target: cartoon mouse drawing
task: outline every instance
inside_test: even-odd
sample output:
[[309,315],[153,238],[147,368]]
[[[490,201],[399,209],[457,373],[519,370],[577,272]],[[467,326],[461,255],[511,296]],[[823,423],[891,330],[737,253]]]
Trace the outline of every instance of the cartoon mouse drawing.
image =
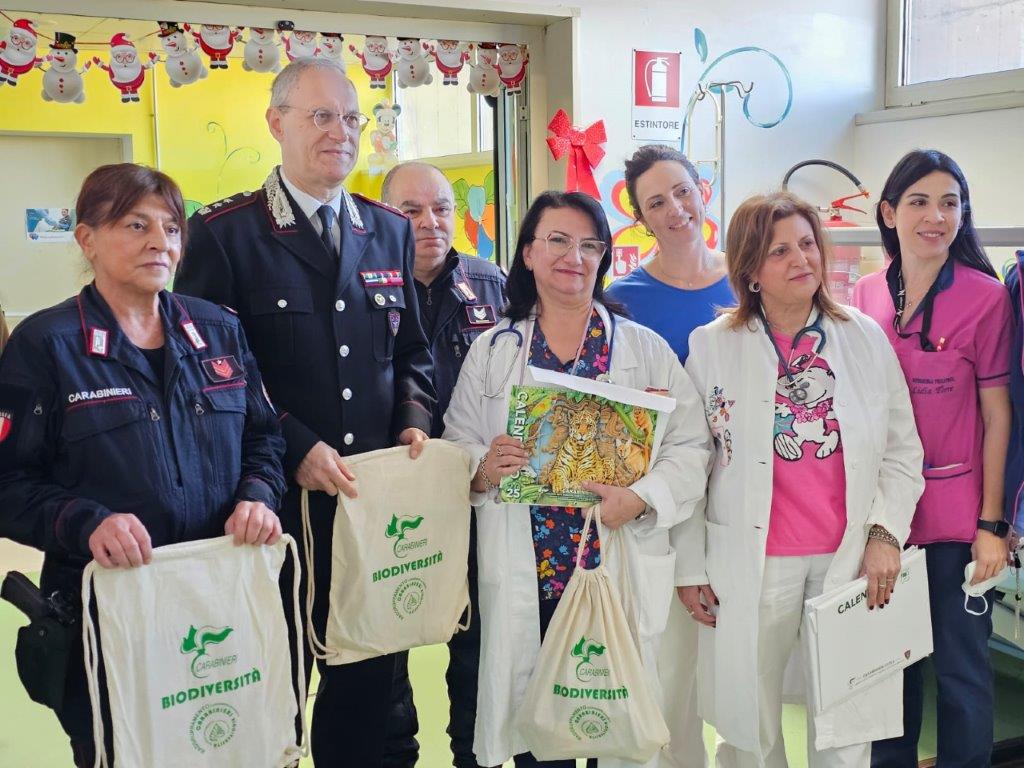
[[[795,388],[785,374],[778,377],[776,392],[784,401],[775,403],[774,451],[782,458],[788,461],[796,461],[802,458],[804,443],[813,443],[817,445],[815,456],[819,459],[827,458],[837,450],[840,440],[839,430],[830,428],[828,421],[836,418],[833,409],[834,376],[830,370],[819,365],[814,365],[812,356],[805,353],[792,362],[792,367],[801,372],[794,374]],[[792,396],[793,389],[799,389],[806,393],[806,398],[801,400]],[[801,369],[810,363],[810,368]]]

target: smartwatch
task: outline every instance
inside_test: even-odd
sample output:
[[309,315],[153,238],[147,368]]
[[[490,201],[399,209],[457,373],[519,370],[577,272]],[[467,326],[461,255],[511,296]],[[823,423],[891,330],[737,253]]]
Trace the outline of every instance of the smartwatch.
[[978,529],[984,530],[989,532],[1000,538],[1004,538],[1008,535],[1010,528],[1009,523],[1005,520],[991,521],[979,519],[977,523]]

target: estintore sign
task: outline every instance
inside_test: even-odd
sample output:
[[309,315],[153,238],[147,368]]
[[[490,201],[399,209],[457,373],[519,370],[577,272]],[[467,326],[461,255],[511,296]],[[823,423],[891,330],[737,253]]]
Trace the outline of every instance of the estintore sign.
[[642,51],[633,49],[633,79],[632,126],[631,131],[633,140],[652,141],[681,141],[683,115],[680,105],[680,78],[681,54],[677,52]]

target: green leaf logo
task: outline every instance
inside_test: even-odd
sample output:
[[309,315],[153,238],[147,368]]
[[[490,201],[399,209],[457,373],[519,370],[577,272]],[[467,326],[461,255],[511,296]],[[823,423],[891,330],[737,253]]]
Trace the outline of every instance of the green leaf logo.
[[574,645],[571,651],[573,657],[581,659],[581,664],[586,663],[590,663],[591,658],[595,656],[602,656],[607,648],[594,640],[588,640],[585,636],[581,636],[580,640]]
[[197,673],[196,664],[202,657],[207,655],[207,646],[223,643],[233,631],[233,627],[227,626],[218,629],[208,626],[204,626],[200,628],[190,625],[189,631],[182,640],[180,650],[181,654],[195,654],[191,664],[191,671],[196,678],[206,677]]
[[418,528],[424,519],[422,516],[414,517],[400,517],[393,515],[386,528],[385,534],[389,538],[396,538],[400,541],[405,538],[407,532]]

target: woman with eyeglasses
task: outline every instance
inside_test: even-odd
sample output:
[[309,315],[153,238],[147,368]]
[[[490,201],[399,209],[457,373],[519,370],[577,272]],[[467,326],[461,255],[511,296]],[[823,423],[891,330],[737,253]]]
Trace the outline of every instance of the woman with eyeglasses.
[[[603,280],[611,261],[611,234],[602,208],[592,197],[579,193],[544,192],[534,202],[523,220],[507,285],[509,301],[502,321],[473,342],[445,417],[445,437],[470,451],[479,465],[472,482],[472,499],[477,517],[482,638],[479,699],[474,750],[481,765],[498,766],[514,756],[516,766],[570,767],[574,761],[537,762],[513,723],[538,656],[540,644],[574,566],[578,547],[584,547],[581,565],[592,568],[600,563],[601,546],[598,536],[581,543],[582,509],[532,506],[498,501],[498,483],[527,463],[523,443],[506,434],[512,384],[535,384],[528,366],[664,393],[677,400],[658,457],[646,476],[626,488],[587,482],[581,487],[601,496],[602,522],[611,530],[625,526],[623,557],[639,558],[640,568],[632,569],[623,590],[634,597],[628,608],[639,633],[642,660],[655,690],[659,689],[653,660],[673,594],[675,557],[668,540],[668,528],[689,516],[704,493],[710,438],[694,388],[670,346],[655,333],[624,318],[621,307],[604,299]],[[586,744],[580,744],[580,757],[587,757]]]
[[[962,589],[967,564],[976,563],[970,583],[979,584],[998,575],[1006,564],[1008,524],[1003,519],[1003,476],[1011,424],[1009,393],[1010,351],[1014,328],[1008,292],[999,282],[975,231],[967,181],[961,169],[949,156],[934,150],[916,150],[905,155],[891,172],[882,191],[876,215],[885,251],[893,259],[888,269],[865,278],[855,285],[853,303],[879,323],[895,350],[905,374],[924,451],[925,490],[916,509],[908,542],[926,550],[938,699],[938,761],[941,766],[989,766],[993,739],[993,688],[988,643],[992,630],[992,596],[968,598]],[[917,663],[904,672],[904,736],[874,743],[872,766],[916,766],[923,705],[923,663]]]

